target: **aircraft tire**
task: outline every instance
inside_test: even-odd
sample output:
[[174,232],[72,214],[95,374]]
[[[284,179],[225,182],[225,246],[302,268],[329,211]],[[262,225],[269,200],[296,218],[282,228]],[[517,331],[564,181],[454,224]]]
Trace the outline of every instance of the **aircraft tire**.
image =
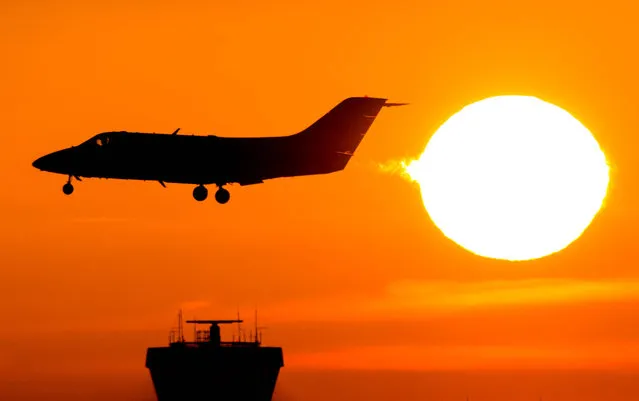
[[230,195],[229,191],[221,187],[216,191],[215,196],[215,198],[218,203],[222,204],[226,204],[230,199]]
[[193,191],[193,196],[196,201],[203,201],[207,198],[208,194],[208,192],[207,188],[202,185],[198,185]]
[[63,185],[62,189],[64,194],[66,195],[70,195],[73,193],[74,189],[73,185],[71,183],[67,183]]

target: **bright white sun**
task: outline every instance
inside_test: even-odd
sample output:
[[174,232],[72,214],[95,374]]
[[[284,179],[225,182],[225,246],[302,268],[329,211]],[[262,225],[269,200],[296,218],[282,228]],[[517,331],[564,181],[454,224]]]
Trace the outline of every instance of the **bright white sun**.
[[604,154],[588,129],[563,109],[534,97],[520,96],[500,96],[486,99],[465,107],[443,124],[429,141],[421,157],[406,168],[410,176],[420,184],[424,206],[436,226],[448,237],[467,250],[485,257],[512,260],[525,260],[538,258],[560,251],[580,236],[600,209],[607,192],[610,172]]

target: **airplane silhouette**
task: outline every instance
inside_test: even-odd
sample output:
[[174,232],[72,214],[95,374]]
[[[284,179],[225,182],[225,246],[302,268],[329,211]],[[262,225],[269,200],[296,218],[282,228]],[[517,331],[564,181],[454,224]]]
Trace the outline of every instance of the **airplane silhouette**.
[[218,188],[214,196],[218,203],[225,204],[230,200],[230,192],[223,187],[227,184],[237,183],[242,186],[261,183],[268,179],[332,173],[344,169],[382,107],[399,106],[406,103],[388,103],[383,98],[353,97],[344,100],[317,121],[304,130],[294,135],[275,137],[235,138],[214,136],[178,135],[179,128],[171,134],[125,132],[106,132],[96,135],[82,144],[48,154],[33,162],[33,166],[43,171],[68,175],[68,180],[62,189],[64,194],[69,195],[73,192],[72,177],[79,181],[84,177],[158,181],[163,187],[167,183],[194,184],[193,197],[198,201],[204,201],[208,195],[207,185],[215,184]]

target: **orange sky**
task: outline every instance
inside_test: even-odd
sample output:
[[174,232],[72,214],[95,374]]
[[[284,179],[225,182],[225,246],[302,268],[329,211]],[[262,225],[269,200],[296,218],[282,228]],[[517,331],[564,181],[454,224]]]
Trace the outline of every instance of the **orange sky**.
[[[458,0],[445,2],[333,0],[315,4],[297,1],[221,2],[159,0],[155,2],[32,1],[0,4],[0,111],[0,165],[4,188],[0,203],[0,310],[4,323],[0,338],[0,395],[2,399],[70,400],[69,396],[113,376],[130,378],[148,400],[151,389],[143,358],[147,345],[163,345],[182,305],[188,317],[233,317],[238,304],[248,317],[257,304],[266,325],[265,342],[284,347],[286,365],[284,373],[317,369],[444,371],[512,369],[604,369],[628,373],[639,369],[639,281],[637,236],[639,181],[636,97],[639,90],[636,22],[639,8],[630,1],[611,0],[601,4],[573,1]],[[513,263],[482,259],[455,246],[434,227],[423,208],[418,187],[396,175],[380,173],[376,164],[418,156],[437,127],[465,104],[500,93],[533,95],[566,108],[593,132],[612,164],[611,183],[606,207],[580,239],[561,253],[533,262]],[[85,179],[70,198],[60,192],[66,177],[38,172],[30,163],[43,154],[81,142],[98,132],[117,130],[196,133],[229,136],[287,135],[302,129],[347,96],[376,96],[412,103],[411,107],[383,110],[345,171],[327,176],[277,180],[251,187],[230,187],[232,199],[226,206],[192,200],[192,186]],[[605,401],[639,398],[639,386],[624,384]],[[382,386],[377,399],[390,399],[391,387]],[[353,383],[347,394],[364,397]],[[40,383],[38,393],[26,383]]]

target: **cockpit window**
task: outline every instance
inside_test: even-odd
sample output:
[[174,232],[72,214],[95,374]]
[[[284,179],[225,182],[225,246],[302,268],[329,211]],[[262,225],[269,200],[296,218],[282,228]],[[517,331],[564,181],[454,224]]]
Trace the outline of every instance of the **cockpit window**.
[[97,137],[95,142],[98,147],[101,147],[106,145],[109,144],[110,140],[110,137],[106,135],[102,135]]
[[111,145],[113,141],[113,137],[118,133],[109,132],[101,133],[92,137],[81,144],[83,146],[94,148],[102,148],[106,146]]

